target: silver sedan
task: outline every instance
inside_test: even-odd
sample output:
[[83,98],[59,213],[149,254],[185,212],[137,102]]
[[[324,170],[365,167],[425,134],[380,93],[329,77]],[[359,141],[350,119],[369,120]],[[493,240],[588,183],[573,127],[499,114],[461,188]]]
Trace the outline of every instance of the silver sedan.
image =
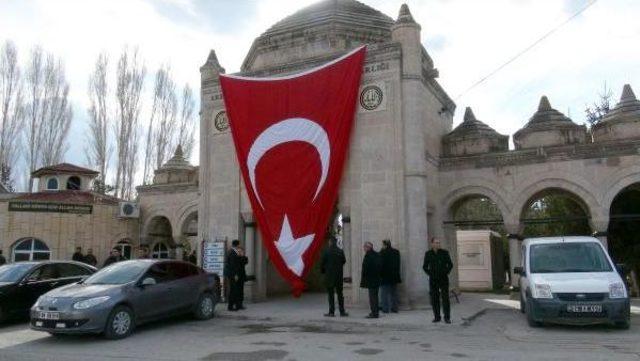
[[146,322],[178,314],[191,313],[198,319],[205,320],[213,317],[215,307],[219,299],[219,280],[217,275],[207,273],[200,268],[186,262],[162,260],[136,260],[116,263],[99,271],[82,282],[52,290],[40,297],[31,310],[31,329],[58,334],[103,333],[106,338],[115,339],[127,337],[134,330],[135,326]]

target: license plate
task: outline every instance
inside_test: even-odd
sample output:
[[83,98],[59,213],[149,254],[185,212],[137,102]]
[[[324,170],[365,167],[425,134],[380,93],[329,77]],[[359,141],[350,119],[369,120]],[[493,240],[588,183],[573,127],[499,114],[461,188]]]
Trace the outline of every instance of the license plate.
[[48,320],[59,320],[60,316],[61,315],[57,312],[40,312],[38,316],[39,319]]
[[574,304],[572,305],[568,305],[567,307],[567,311],[573,313],[602,313],[602,305],[596,304],[590,304],[584,305],[578,304]]

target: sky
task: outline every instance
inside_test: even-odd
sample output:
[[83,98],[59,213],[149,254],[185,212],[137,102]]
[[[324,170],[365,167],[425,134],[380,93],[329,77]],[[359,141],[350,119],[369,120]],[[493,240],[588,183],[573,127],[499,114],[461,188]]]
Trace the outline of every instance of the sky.
[[[542,95],[547,95],[553,107],[568,115],[577,123],[584,123],[584,108],[598,99],[605,83],[612,91],[617,103],[624,84],[628,83],[640,94],[640,0],[600,0],[527,52],[478,85],[468,90],[475,83],[492,72],[593,1],[583,0],[361,0],[395,19],[402,3],[408,4],[415,19],[422,27],[422,42],[439,70],[439,82],[457,104],[454,126],[461,122],[465,107],[471,106],[477,118],[504,134],[512,134],[523,126],[533,114]],[[254,39],[276,22],[317,0],[0,0],[0,42],[11,39],[18,48],[20,61],[26,61],[32,47],[38,44],[64,61],[74,113],[74,121],[69,138],[70,147],[65,160],[84,166],[88,115],[87,82],[98,54],[105,51],[110,57],[112,67],[124,46],[138,46],[148,71],[145,89],[143,124],[150,106],[154,72],[163,64],[171,64],[174,77],[179,85],[189,83],[199,95],[199,68],[205,61],[210,49],[215,49],[221,64],[229,73],[238,71]],[[198,165],[197,148],[190,162]]]

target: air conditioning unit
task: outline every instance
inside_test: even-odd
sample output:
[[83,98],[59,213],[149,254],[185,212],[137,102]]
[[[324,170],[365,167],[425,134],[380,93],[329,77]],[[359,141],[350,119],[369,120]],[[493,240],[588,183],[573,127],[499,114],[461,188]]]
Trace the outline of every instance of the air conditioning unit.
[[140,209],[138,204],[134,202],[120,202],[119,205],[119,209],[118,216],[121,218],[139,218],[140,216]]

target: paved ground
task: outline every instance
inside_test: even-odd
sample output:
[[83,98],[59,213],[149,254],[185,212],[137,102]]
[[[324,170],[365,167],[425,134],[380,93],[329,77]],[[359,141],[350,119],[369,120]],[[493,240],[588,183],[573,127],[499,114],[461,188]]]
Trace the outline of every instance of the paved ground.
[[430,323],[429,309],[402,312],[374,320],[365,320],[366,309],[351,309],[349,318],[327,319],[321,316],[325,310],[324,297],[320,295],[305,296],[300,300],[285,299],[252,305],[243,313],[230,313],[220,308],[215,319],[203,322],[180,318],[140,327],[130,338],[119,341],[108,341],[96,336],[68,337],[59,338],[30,330],[21,322],[0,327],[0,360],[110,360],[114,359],[149,360],[342,360],[423,360],[427,359],[442,360],[640,360],[640,302],[634,302],[631,330],[624,331],[603,327],[564,327],[554,326],[537,329],[529,329],[523,316],[515,308],[518,304],[502,296],[486,294],[464,294],[454,309],[454,321],[452,325]]

